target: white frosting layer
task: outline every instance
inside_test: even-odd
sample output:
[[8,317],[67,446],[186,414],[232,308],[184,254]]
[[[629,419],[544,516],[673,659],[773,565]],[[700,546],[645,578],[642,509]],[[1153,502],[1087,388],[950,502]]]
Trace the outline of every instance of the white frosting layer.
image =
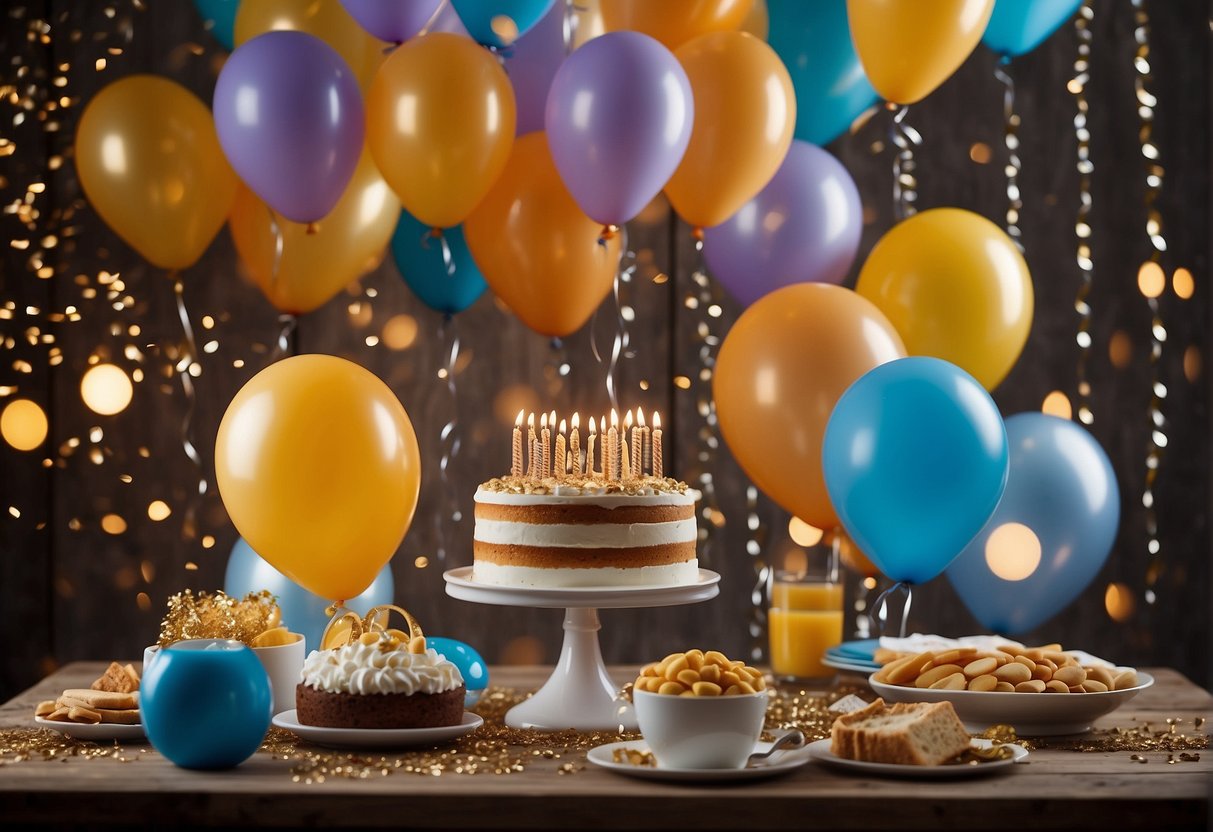
[[474,536],[477,541],[494,544],[564,548],[624,548],[656,546],[696,540],[696,521],[692,519],[658,523],[618,524],[537,524],[491,520],[476,518]]
[[330,693],[371,694],[433,694],[453,690],[463,684],[462,676],[455,665],[431,649],[424,654],[413,654],[401,649],[383,652],[377,644],[368,645],[357,642],[336,649],[311,652],[305,661],[301,674],[302,684]]
[[521,506],[544,505],[577,505],[613,508],[624,506],[658,506],[673,505],[678,506],[693,505],[700,493],[690,488],[684,493],[646,489],[640,493],[609,492],[603,489],[585,489],[574,486],[557,486],[551,494],[529,494],[492,491],[478,487],[475,496],[475,502],[491,504]]
[[500,565],[484,561],[475,561],[472,580],[490,584],[531,588],[599,587],[678,585],[695,583],[698,579],[698,560],[694,559],[685,562],[627,569],[617,568],[541,568]]

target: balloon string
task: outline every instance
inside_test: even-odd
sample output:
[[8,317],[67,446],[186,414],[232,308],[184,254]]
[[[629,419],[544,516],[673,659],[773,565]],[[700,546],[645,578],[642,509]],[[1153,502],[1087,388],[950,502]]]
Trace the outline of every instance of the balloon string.
[[888,626],[889,603],[896,594],[904,593],[905,598],[902,609],[901,619],[897,637],[905,638],[912,601],[912,586],[905,582],[898,581],[880,594],[873,605],[873,610],[877,619],[873,623],[880,637],[889,635]]
[[442,230],[435,227],[424,233],[421,240],[421,247],[428,251],[430,241],[436,238],[439,242],[445,271],[449,277],[453,277],[456,272],[456,266],[451,248]]
[[574,48],[579,20],[578,13],[588,11],[587,7],[578,5],[576,0],[564,0],[564,10],[562,30],[565,55],[570,55]]
[[635,253],[628,249],[626,227],[621,232],[622,236],[621,245],[623,252],[618,270],[613,281],[613,295],[616,311],[616,329],[606,373],[605,385],[612,408],[620,410],[618,391],[618,376],[619,364],[622,358],[630,358],[630,335],[628,323],[634,316],[634,309],[624,300],[623,289],[630,283],[637,266]]
[[567,346],[561,337],[552,337],[549,343],[549,350],[543,373],[550,395],[555,396],[560,390],[564,379],[570,375],[571,369]]
[[[436,24],[443,13],[451,4],[450,0],[441,0],[431,15],[418,32],[417,36],[419,37],[429,33],[430,29]],[[402,44],[392,44],[385,50],[385,53],[393,51]]]
[[1076,339],[1079,351],[1076,373],[1076,387],[1077,417],[1082,424],[1091,425],[1094,421],[1090,398],[1090,385],[1087,375],[1092,345],[1090,296],[1093,288],[1094,274],[1091,229],[1089,217],[1093,202],[1091,183],[1094,166],[1091,159],[1088,120],[1089,104],[1084,90],[1089,79],[1092,36],[1090,25],[1094,15],[1093,5],[1087,0],[1075,18],[1075,32],[1078,43],[1073,76],[1066,86],[1074,97],[1076,112],[1073,120],[1076,142],[1076,168],[1078,180],[1079,201],[1074,228],[1076,239],[1076,263],[1081,277],[1074,304],[1074,308],[1079,317]]
[[697,310],[701,317],[697,327],[699,369],[697,373],[696,411],[702,421],[697,432],[697,451],[694,469],[697,486],[702,495],[701,512],[706,522],[699,524],[699,558],[710,564],[719,528],[724,526],[725,518],[717,499],[714,483],[716,453],[718,446],[716,402],[712,394],[712,382],[720,339],[711,329],[712,309],[717,303],[704,261],[702,233],[696,235],[695,247],[697,261],[692,277],[694,284],[691,307]]
[[449,419],[442,428],[440,434],[441,455],[439,464],[440,482],[442,498],[447,507],[446,511],[436,513],[436,525],[438,545],[436,556],[440,563],[445,560],[449,547],[449,535],[453,526],[461,522],[462,514],[451,483],[450,468],[460,450],[461,440],[459,433],[458,414],[457,365],[460,352],[460,340],[456,319],[447,314],[440,325],[439,335],[446,358],[444,366],[438,376],[445,381],[449,405]]
[[198,479],[196,494],[189,497],[183,520],[183,536],[189,541],[197,538],[197,514],[200,502],[208,490],[208,484],[202,459],[197,449],[193,422],[196,408],[196,394],[193,378],[193,371],[196,366],[200,369],[195,360],[197,353],[196,341],[184,298],[184,287],[179,271],[173,270],[169,275],[172,280],[177,313],[182,327],[183,339],[174,368],[181,385],[186,404],[186,411],[181,424],[182,446],[186,455],[196,468]]
[[752,661],[759,662],[763,659],[767,621],[765,602],[770,574],[769,566],[765,558],[764,549],[767,537],[767,530],[758,512],[758,489],[750,483],[746,489],[747,523],[748,534],[746,544],[746,551],[751,559],[755,582],[751,592],[751,613],[749,625],[749,632],[751,643],[750,653]]
[[1007,154],[1007,161],[1005,166],[1007,205],[1005,230],[1022,254],[1024,250],[1021,230],[1018,223],[1023,204],[1018,179],[1021,168],[1018,132],[1020,117],[1015,110],[1015,86],[1013,77],[1009,71],[1010,64],[1008,59],[1003,59],[994,67],[994,76],[1004,85],[1004,144]]
[[274,238],[274,255],[272,261],[272,265],[270,285],[272,290],[276,291],[284,252],[284,235],[276,214],[273,209],[267,206],[267,211],[269,215],[271,232]]
[[276,362],[290,353],[291,349],[291,338],[296,328],[298,320],[296,315],[289,313],[283,313],[278,316],[279,329],[274,346],[268,357],[267,366]]
[[[893,160],[893,193],[895,218],[899,220],[905,219],[916,214],[917,189],[915,149],[923,144],[921,134],[906,122],[909,106],[902,106],[897,109],[890,123],[890,141],[897,150]],[[890,110],[897,106],[889,103]]]

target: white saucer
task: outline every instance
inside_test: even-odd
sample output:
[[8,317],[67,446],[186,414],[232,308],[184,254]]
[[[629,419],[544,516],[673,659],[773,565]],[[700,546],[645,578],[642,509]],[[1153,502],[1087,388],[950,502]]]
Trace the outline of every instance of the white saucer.
[[[644,739],[600,745],[587,752],[587,761],[617,773],[643,779],[690,782],[724,781],[767,778],[785,774],[802,766],[811,759],[804,749],[793,749],[777,753],[772,757],[756,761],[742,769],[677,769],[659,768],[615,762],[613,755],[616,750],[633,750],[646,752],[650,749]],[[770,742],[759,741],[755,746],[755,753],[768,750],[771,746]]]
[[[1013,744],[1005,745],[1012,751],[1013,757],[982,762],[974,765],[960,764],[930,766],[878,763],[854,760],[840,757],[831,752],[831,739],[824,739],[809,744],[807,748],[812,758],[828,765],[861,773],[900,777],[940,779],[948,779],[978,776],[997,771],[1020,761],[1028,756],[1028,751],[1021,746]],[[989,748],[992,744],[992,740],[972,739],[973,748]]]
[[826,653],[821,660],[821,664],[834,669],[858,673],[867,676],[880,669],[880,665],[873,663],[867,664],[836,657]]
[[146,740],[145,732],[142,724],[131,725],[107,723],[92,724],[52,721],[36,716],[34,719],[36,724],[41,727],[49,728],[76,739],[95,741],[124,740]]
[[303,739],[318,745],[346,749],[375,749],[417,747],[438,744],[469,733],[483,724],[483,719],[474,713],[464,712],[462,721],[459,725],[430,728],[402,729],[364,729],[320,727],[301,724],[298,720],[296,709],[291,709],[275,715],[271,721],[274,726],[287,729]]

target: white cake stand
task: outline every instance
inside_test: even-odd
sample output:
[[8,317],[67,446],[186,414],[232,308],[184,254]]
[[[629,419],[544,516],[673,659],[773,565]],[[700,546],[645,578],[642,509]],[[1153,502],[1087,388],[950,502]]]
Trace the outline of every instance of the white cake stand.
[[610,679],[603,661],[598,636],[600,626],[598,609],[639,608],[680,605],[705,601],[718,596],[720,575],[712,571],[700,568],[697,582],[685,585],[543,589],[531,589],[479,583],[472,579],[472,567],[462,567],[444,572],[447,594],[458,599],[476,603],[509,606],[565,609],[563,644],[559,660],[551,676],[534,695],[508,711],[504,722],[511,727],[556,730],[571,728],[587,730],[624,728],[636,729],[636,722],[631,704],[616,697],[618,686]]

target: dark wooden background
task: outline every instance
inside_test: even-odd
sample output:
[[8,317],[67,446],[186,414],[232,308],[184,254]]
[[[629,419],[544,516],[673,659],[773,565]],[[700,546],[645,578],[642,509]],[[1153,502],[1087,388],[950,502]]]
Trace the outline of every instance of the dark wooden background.
[[[6,697],[63,661],[133,656],[154,639],[166,596],[185,588],[217,589],[235,536],[213,487],[200,506],[197,537],[182,534],[196,472],[181,448],[184,396],[165,370],[181,339],[169,281],[109,232],[82,199],[69,150],[82,105],[102,86],[128,73],[153,72],[176,79],[208,102],[223,54],[185,0],[87,2],[10,0],[4,7],[0,37],[0,190],[5,246],[0,284],[0,393],[34,398],[51,416],[50,438],[40,450],[24,453],[0,445],[0,696]],[[1095,435],[1112,457],[1123,495],[1122,531],[1106,567],[1076,604],[1025,638],[1081,646],[1125,662],[1173,665],[1204,684],[1210,683],[1209,383],[1202,369],[1209,359],[1210,119],[1209,6],[1199,0],[1150,0],[1155,135],[1166,172],[1161,198],[1168,273],[1185,266],[1196,276],[1196,296],[1184,301],[1169,290],[1160,301],[1168,335],[1159,371],[1166,386],[1167,446],[1156,489],[1160,544],[1153,604],[1146,601],[1148,555],[1141,495],[1148,438],[1150,311],[1136,287],[1137,266],[1149,255],[1134,86],[1133,8],[1127,0],[1095,0],[1090,98],[1095,279],[1089,371]],[[456,408],[464,445],[451,470],[451,488],[466,519],[453,523],[438,479],[439,431],[454,411],[438,371],[444,361],[439,315],[420,305],[387,261],[328,305],[301,319],[290,349],[344,355],[379,373],[402,399],[418,431],[426,467],[420,509],[394,563],[398,601],[417,613],[430,632],[468,640],[493,661],[554,661],[558,649],[560,612],[474,606],[444,596],[441,570],[470,562],[470,505],[475,485],[508,465],[508,426],[520,407],[600,412],[606,405],[605,368],[592,357],[588,326],[557,352],[486,297],[455,320],[463,343]],[[1077,40],[1072,25],[1011,67],[1019,89],[1024,239],[1038,299],[1031,336],[1020,362],[995,395],[1005,415],[1037,408],[1051,390],[1075,396],[1078,269],[1074,223],[1078,202],[1071,79]],[[689,480],[698,470],[702,422],[697,414],[700,322],[722,336],[740,309],[725,297],[719,319],[687,307],[697,260],[688,230],[659,200],[628,228],[640,267],[626,294],[637,315],[630,327],[634,355],[618,371],[624,406],[656,407],[669,417],[673,470]],[[752,596],[757,560],[779,564],[791,549],[786,514],[760,495],[752,509],[759,528],[751,531],[746,479],[722,445],[711,462],[722,521],[702,559],[725,576],[718,600],[689,608],[605,612],[602,639],[608,661],[638,661],[695,643],[741,654],[754,644]],[[1002,97],[991,54],[980,48],[953,78],[909,115],[926,140],[918,156],[921,207],[959,205],[1001,222],[1005,208]],[[203,356],[194,423],[209,480],[215,430],[230,396],[268,361],[278,329],[277,313],[246,280],[226,230],[186,276],[186,299],[200,344],[217,343]],[[866,225],[860,260],[892,221],[887,118],[883,113],[830,147],[853,173],[863,195]],[[116,416],[97,416],[82,405],[78,383],[92,357],[145,373],[129,408]],[[943,578],[916,591],[913,628],[956,635],[979,629]],[[1124,621],[1113,620],[1105,608],[1105,590],[1112,581],[1126,586],[1135,607]],[[609,352],[616,314],[610,301],[597,314],[598,343]],[[395,318],[392,332],[417,334],[406,349],[373,342]],[[161,523],[149,520],[146,506],[160,498],[174,511]],[[451,548],[443,563],[436,557],[438,528],[445,523]],[[108,513],[124,518],[126,531],[111,535],[100,524]],[[1129,358],[1114,367],[1108,350],[1115,339]],[[123,290],[107,295],[106,273],[120,275]],[[572,367],[566,378],[554,372],[563,355]],[[74,306],[79,320],[49,318]]]

